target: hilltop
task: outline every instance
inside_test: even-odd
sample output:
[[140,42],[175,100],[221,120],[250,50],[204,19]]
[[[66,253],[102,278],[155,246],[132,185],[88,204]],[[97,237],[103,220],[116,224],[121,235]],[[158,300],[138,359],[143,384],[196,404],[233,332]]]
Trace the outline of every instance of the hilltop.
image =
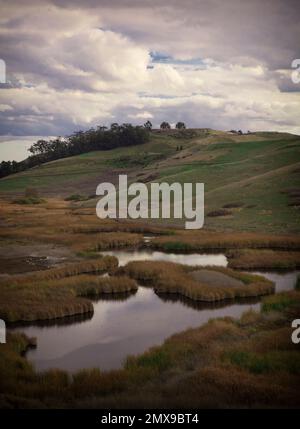
[[300,185],[299,181],[300,163],[300,136],[285,133],[265,132],[257,132],[242,135],[207,129],[196,129],[183,131],[153,131],[149,142],[136,146],[130,146],[103,151],[96,151],[52,161],[4,178],[0,180],[0,193],[7,198],[13,198],[24,193],[26,188],[36,188],[43,198],[57,197],[65,198],[75,193],[84,196],[87,200],[72,204],[93,208],[97,201],[93,198],[97,184],[106,180],[117,184],[119,174],[128,174],[129,182],[141,181],[145,183],[166,181],[170,183],[177,182],[205,182],[205,228],[220,230],[236,230],[282,232],[299,232]]

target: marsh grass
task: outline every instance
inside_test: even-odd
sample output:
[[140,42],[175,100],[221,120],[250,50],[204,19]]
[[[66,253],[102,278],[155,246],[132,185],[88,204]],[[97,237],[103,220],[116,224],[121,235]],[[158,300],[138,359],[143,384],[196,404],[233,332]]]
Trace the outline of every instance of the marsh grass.
[[12,284],[6,287],[2,286],[0,290],[0,317],[7,322],[19,322],[39,320],[47,320],[93,312],[93,303],[88,299],[107,294],[118,294],[122,293],[133,292],[137,290],[137,286],[134,280],[124,277],[100,277],[84,275],[79,276],[66,278],[55,280],[42,281],[37,283],[32,283]]
[[158,249],[170,251],[183,250],[192,251],[230,249],[243,249],[247,248],[264,249],[272,249],[295,250],[300,249],[300,238],[296,235],[279,235],[248,233],[225,233],[204,231],[198,230],[200,231],[179,231],[170,236],[160,236],[153,239],[149,245],[154,249]]
[[279,294],[273,295],[264,299],[262,305],[262,311],[266,313],[273,311],[281,312],[288,308],[292,308],[292,307],[297,305],[299,297],[299,292],[295,290],[295,291],[288,292],[284,292]]
[[128,247],[135,248],[143,244],[143,236],[138,234],[123,232],[105,232],[97,235],[89,236],[85,241],[81,240],[78,244],[80,247],[84,247],[89,248],[96,251],[107,250],[111,249]]
[[170,368],[172,363],[171,359],[166,350],[162,350],[161,348],[153,348],[148,351],[142,355],[138,356],[129,356],[125,363],[125,368],[129,370],[129,371],[133,371],[141,369],[150,369],[151,373],[156,372],[160,373]]
[[76,209],[69,207],[69,203],[59,200],[50,200],[44,204],[36,206],[34,210],[29,206],[22,207],[17,205],[13,205],[7,201],[1,201],[0,214],[5,220],[5,227],[0,229],[0,237],[4,240],[14,240],[32,242],[40,242],[57,245],[64,245],[76,252],[86,252],[128,247],[134,248],[143,245],[143,234],[172,233],[168,231],[148,225],[128,222],[117,222],[113,220],[102,220],[97,218],[94,210],[90,209],[80,212]]
[[232,250],[226,253],[226,255],[229,261],[228,266],[232,268],[243,269],[253,269],[257,268],[272,269],[295,269],[300,267],[300,252],[292,251],[278,251],[267,249],[263,250],[251,249],[241,249],[239,250]]
[[268,353],[259,354],[249,351],[239,350],[235,350],[227,353],[226,357],[230,362],[232,364],[247,370],[252,373],[260,374],[265,373],[275,373],[279,371],[288,372],[292,374],[300,374],[300,356],[297,350],[291,351],[272,351]]
[[236,249],[255,248],[266,249],[270,248],[292,250],[300,249],[300,238],[295,235],[279,235],[248,233],[229,233],[211,232],[203,230],[195,231],[184,231],[172,228],[156,226],[151,224],[133,221],[116,222],[115,220],[101,220],[96,217],[94,209],[88,208],[73,208],[69,202],[50,198],[44,203],[33,207],[29,205],[20,206],[11,204],[10,201],[1,200],[0,215],[5,221],[5,227],[0,228],[0,237],[4,240],[11,240],[33,242],[41,242],[56,245],[63,245],[75,252],[86,252],[104,250],[115,248],[135,248],[144,245],[143,234],[151,234],[154,238],[146,245],[154,249],[160,249],[168,251],[198,251],[219,249]]
[[98,255],[98,259],[95,259],[83,261],[79,261],[75,263],[70,263],[59,267],[51,268],[50,269],[22,275],[13,277],[13,279],[9,276],[0,279],[0,285],[20,284],[25,283],[27,284],[56,279],[56,280],[81,274],[91,273],[95,273],[100,274],[107,272],[113,272],[118,266],[118,260],[113,256],[108,256],[100,257]]
[[119,271],[139,281],[152,286],[157,293],[168,294],[178,294],[193,300],[209,302],[219,301],[227,299],[253,297],[268,294],[274,292],[274,284],[270,281],[261,276],[238,272],[233,270],[221,267],[204,267],[207,269],[225,274],[243,282],[244,286],[229,286],[220,287],[212,286],[196,280],[189,275],[192,270],[199,269],[199,267],[194,267],[186,266],[170,262],[152,261],[135,261],[128,263],[125,267],[121,267]]
[[113,257],[104,257],[97,261],[84,261],[79,264],[70,264],[60,268],[56,268],[27,275],[8,277],[0,281],[0,317],[7,322],[16,322],[53,319],[93,312],[93,304],[87,297],[94,297],[104,294],[116,294],[137,291],[137,286],[135,281],[127,277],[101,277],[94,275],[84,274],[89,272],[98,273],[102,273],[115,270],[117,266],[117,260]]

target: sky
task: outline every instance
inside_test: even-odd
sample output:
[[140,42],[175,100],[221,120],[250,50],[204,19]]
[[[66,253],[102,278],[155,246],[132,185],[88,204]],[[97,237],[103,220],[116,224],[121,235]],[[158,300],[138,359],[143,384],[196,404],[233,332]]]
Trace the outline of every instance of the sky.
[[300,134],[300,83],[292,83],[292,60],[300,58],[300,4],[299,0],[111,0],[52,0],[0,1],[0,58],[6,63],[6,83],[0,84],[0,136],[63,136],[78,130],[102,124],[109,126],[112,122],[142,124],[149,119],[156,128],[164,119],[172,124],[183,120],[188,127],[207,127],[226,130],[234,129],[287,131]]

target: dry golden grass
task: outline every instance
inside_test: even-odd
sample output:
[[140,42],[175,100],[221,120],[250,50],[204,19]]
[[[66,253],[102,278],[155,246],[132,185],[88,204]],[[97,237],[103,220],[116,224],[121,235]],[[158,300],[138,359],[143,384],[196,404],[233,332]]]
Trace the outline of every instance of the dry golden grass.
[[47,243],[67,246],[76,251],[85,250],[105,250],[113,248],[132,247],[140,246],[143,242],[143,233],[158,234],[169,233],[167,230],[149,225],[132,222],[117,222],[113,220],[102,220],[96,217],[95,210],[89,209],[79,211],[68,206],[66,202],[49,199],[48,203],[41,206],[30,207],[24,206],[18,206],[2,200],[0,208],[0,218],[4,219],[0,227],[0,238],[5,239],[11,239],[25,241],[45,242]]
[[226,255],[229,261],[228,266],[232,268],[243,269],[252,269],[256,268],[273,269],[295,269],[300,267],[300,252],[292,251],[278,251],[267,249],[263,250],[249,249],[241,249],[239,250],[232,250],[226,253]]
[[34,241],[67,246],[75,251],[82,251],[94,249],[102,250],[120,247],[136,247],[143,244],[143,234],[160,235],[154,238],[149,245],[153,248],[171,251],[196,251],[208,249],[268,248],[300,250],[300,238],[294,235],[279,235],[248,233],[219,233],[202,230],[194,231],[170,229],[132,221],[117,222],[113,220],[101,220],[97,218],[94,209],[78,209],[66,202],[56,199],[49,199],[45,204],[34,206],[19,206],[1,199],[0,214],[0,238],[25,241],[30,242]]
[[93,311],[93,306],[90,300],[82,298],[107,293],[121,293],[135,291],[137,290],[137,286],[134,280],[124,277],[101,277],[94,275],[87,275],[87,273],[95,273],[99,274],[109,272],[114,272],[118,265],[118,260],[114,257],[106,256],[96,260],[89,260],[65,265],[65,266],[23,275],[7,276],[0,279],[0,318],[2,318],[7,322],[27,321],[51,319],[68,316],[82,314]]
[[40,320],[47,320],[93,312],[93,303],[87,298],[97,296],[103,294],[111,294],[118,293],[133,292],[137,290],[137,285],[134,280],[126,277],[100,277],[88,275],[80,275],[78,276],[59,279],[41,280],[34,282],[19,282],[1,285],[0,290],[0,317],[7,322],[16,322]]
[[92,250],[96,251],[114,249],[118,248],[118,249],[126,247],[135,248],[143,244],[143,236],[137,234],[126,232],[104,232],[99,234],[89,235],[73,235],[73,241],[72,248],[78,251],[81,250]]
[[6,276],[0,279],[0,285],[10,285],[11,283],[18,284],[26,283],[27,284],[50,280],[55,279],[59,279],[67,277],[74,276],[81,274],[91,273],[95,273],[99,274],[107,272],[113,272],[118,266],[118,262],[117,258],[110,256],[105,256],[96,259],[81,261],[75,263],[71,263],[58,267],[53,268],[46,270],[36,272],[12,277],[10,276]]
[[243,286],[232,286],[230,285],[222,287],[212,286],[196,280],[189,275],[189,271],[196,269],[191,267],[169,262],[153,261],[135,261],[129,263],[124,267],[120,268],[120,272],[132,277],[137,280],[151,285],[157,293],[164,293],[179,294],[190,299],[200,301],[211,302],[237,298],[258,296],[268,294],[274,292],[274,284],[263,277],[242,273],[221,267],[205,267],[205,269],[220,272],[243,282]]

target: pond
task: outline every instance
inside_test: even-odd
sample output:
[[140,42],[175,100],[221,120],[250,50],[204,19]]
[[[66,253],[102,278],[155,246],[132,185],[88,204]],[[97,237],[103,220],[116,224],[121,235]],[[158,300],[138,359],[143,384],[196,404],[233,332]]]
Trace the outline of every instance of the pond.
[[[120,368],[128,355],[141,353],[155,345],[159,345],[171,335],[192,327],[197,327],[205,323],[211,318],[229,316],[238,317],[245,311],[249,309],[259,310],[259,300],[243,300],[239,302],[226,302],[215,304],[204,304],[170,295],[158,296],[151,288],[139,286],[138,292],[132,294],[107,297],[94,301],[94,315],[85,317],[63,319],[58,322],[52,322],[47,325],[36,324],[15,329],[21,330],[29,336],[37,338],[37,348],[30,350],[27,354],[28,359],[34,364],[37,370],[43,370],[51,368],[57,368],[74,371],[84,368],[98,367],[104,370]],[[225,255],[177,254],[168,254],[160,252],[134,252],[116,251],[105,253],[113,254],[119,258],[121,266],[131,260],[145,259],[174,261],[192,265],[227,265]],[[276,283],[276,292],[295,288],[298,271],[285,273],[265,272],[258,272]]]

